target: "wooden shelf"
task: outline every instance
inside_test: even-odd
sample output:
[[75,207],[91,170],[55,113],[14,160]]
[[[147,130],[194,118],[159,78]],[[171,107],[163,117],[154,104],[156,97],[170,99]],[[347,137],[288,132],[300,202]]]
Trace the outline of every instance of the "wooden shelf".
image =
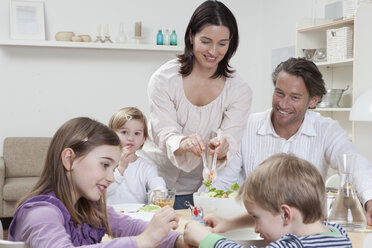
[[349,19],[345,19],[339,20],[325,24],[314,26],[306,28],[298,29],[297,32],[301,33],[305,32],[314,31],[319,31],[326,30],[332,28],[336,28],[347,25],[353,25],[354,23],[354,18],[347,18]]
[[318,107],[315,109],[313,109],[313,111],[320,112],[347,112],[351,111],[351,108],[322,108]]
[[94,49],[112,49],[127,50],[152,51],[175,52],[183,52],[184,48],[183,46],[153,45],[155,44],[135,44],[129,43],[125,44],[113,43],[105,43],[83,42],[75,42],[53,41],[45,41],[23,40],[0,40],[0,46],[12,46],[35,47],[43,47],[66,48],[71,48]]
[[314,63],[319,67],[330,67],[334,68],[338,67],[353,66],[354,59],[352,58],[350,59],[343,60],[337,61],[332,61],[318,62]]

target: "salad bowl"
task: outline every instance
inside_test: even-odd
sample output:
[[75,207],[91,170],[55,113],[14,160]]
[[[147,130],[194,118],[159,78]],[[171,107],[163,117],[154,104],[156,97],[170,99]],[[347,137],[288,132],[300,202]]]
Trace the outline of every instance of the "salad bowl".
[[[234,198],[217,198],[200,195],[197,191],[193,196],[195,206],[202,207],[206,215],[210,213],[213,213],[217,215],[222,217],[229,218],[248,213],[247,212],[243,203],[239,202]],[[255,232],[253,227],[248,227],[250,228],[245,228],[233,230],[223,233],[222,235],[230,239],[235,240],[260,240],[259,234]]]
[[202,195],[198,192],[197,192],[193,194],[193,197],[195,206],[202,207],[207,215],[209,213],[214,213],[217,215],[228,218],[247,213],[243,203],[239,202],[234,198],[221,198],[209,197],[206,195]]

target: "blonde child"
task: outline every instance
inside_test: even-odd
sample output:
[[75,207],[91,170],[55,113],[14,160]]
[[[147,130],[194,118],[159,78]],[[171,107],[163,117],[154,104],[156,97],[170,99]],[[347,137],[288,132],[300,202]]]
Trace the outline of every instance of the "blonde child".
[[[115,132],[103,124],[88,118],[81,117],[70,120],[61,126],[52,139],[48,150],[44,168],[39,180],[30,192],[19,202],[9,229],[9,240],[16,241],[23,241],[31,247],[51,247],[55,248],[62,247],[78,247],[88,245],[92,247],[155,247],[159,245],[163,247],[172,247],[182,245],[182,236],[170,230],[177,227],[178,219],[172,208],[163,208],[157,212],[149,223],[131,218],[120,213],[116,213],[112,207],[106,207],[106,199],[105,195],[106,189],[114,180],[113,172],[120,160],[120,141]],[[105,234],[117,238],[104,243],[99,243]]]
[[136,151],[142,148],[145,141],[148,137],[147,123],[146,118],[142,112],[138,109],[133,107],[127,107],[119,110],[109,119],[109,127],[113,129],[120,138],[122,149],[119,165],[114,171],[115,181],[108,189],[107,194],[108,200],[108,204],[133,203],[147,203],[147,192],[156,190],[165,191],[166,189],[166,184],[162,177],[158,176],[157,168],[142,158],[137,156]]
[[184,236],[185,242],[192,246],[207,247],[240,247],[240,245],[212,232],[224,232],[230,229],[245,226],[254,223],[255,231],[268,243],[268,247],[352,247],[345,230],[337,224],[332,224],[324,221],[325,186],[321,176],[317,169],[307,161],[288,154],[278,154],[267,159],[250,174],[240,189],[238,195],[238,199],[243,201],[249,215],[229,220],[214,216],[206,217],[206,221],[212,228],[206,227],[197,222],[191,222],[186,225]]

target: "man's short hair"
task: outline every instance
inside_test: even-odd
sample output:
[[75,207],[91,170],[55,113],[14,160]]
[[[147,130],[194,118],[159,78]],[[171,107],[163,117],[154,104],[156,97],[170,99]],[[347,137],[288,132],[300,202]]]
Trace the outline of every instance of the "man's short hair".
[[280,213],[280,208],[282,203],[297,208],[302,214],[304,224],[313,223],[316,221],[324,219],[325,195],[325,185],[321,175],[315,166],[307,161],[292,155],[281,153],[272,156],[265,160],[251,172],[243,184],[238,193],[238,199],[242,199],[244,203],[253,202],[259,205],[259,206],[275,215]]
[[316,65],[311,61],[307,60],[304,58],[290,58],[285,61],[280,63],[276,68],[272,74],[272,80],[275,87],[279,72],[283,71],[291,75],[297,76],[302,78],[304,82],[310,97],[319,96],[322,98],[326,91],[325,84],[321,73]]

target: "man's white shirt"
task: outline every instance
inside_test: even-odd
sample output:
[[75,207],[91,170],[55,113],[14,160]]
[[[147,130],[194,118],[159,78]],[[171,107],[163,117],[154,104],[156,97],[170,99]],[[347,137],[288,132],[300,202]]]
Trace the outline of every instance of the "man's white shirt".
[[322,116],[317,112],[307,111],[303,123],[297,132],[287,140],[279,136],[275,131],[271,121],[271,108],[266,111],[253,114],[249,117],[244,134],[235,158],[223,169],[219,171],[217,179],[213,186],[219,189],[227,189],[234,183],[238,181],[239,186],[253,169],[270,156],[279,153],[290,153],[298,157],[306,160],[312,163],[319,171],[325,180],[327,175],[329,166],[337,170],[338,156],[345,153],[353,153],[358,155],[354,169],[354,182],[358,194],[363,204],[368,200],[372,200],[372,164],[365,157],[358,153],[355,147],[350,141],[346,133],[335,120]]

